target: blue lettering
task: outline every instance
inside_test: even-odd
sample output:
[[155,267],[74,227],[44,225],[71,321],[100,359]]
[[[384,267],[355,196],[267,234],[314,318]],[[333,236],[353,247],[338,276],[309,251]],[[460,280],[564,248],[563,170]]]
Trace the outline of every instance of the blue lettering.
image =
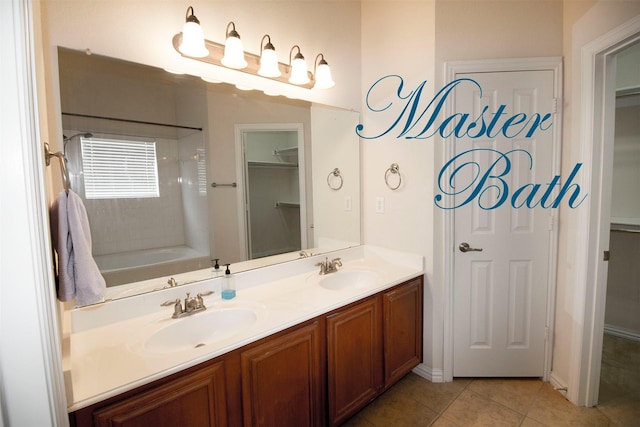
[[[530,183],[523,186],[515,191],[512,197],[512,206],[515,208],[519,208],[525,205],[529,208],[535,207],[538,202],[534,203],[534,199],[541,185],[537,184]],[[530,189],[528,195],[524,201],[518,204],[517,201],[520,195],[528,189]]]
[[567,180],[562,186],[559,193],[556,198],[552,206],[554,208],[558,208],[562,200],[562,199],[569,190],[569,189],[573,188],[573,193],[570,198],[568,202],[569,207],[575,208],[581,204],[586,199],[586,195],[584,196],[578,201],[577,200],[580,195],[580,186],[572,182],[582,165],[582,163],[577,163],[574,167]]
[[[539,206],[545,209],[551,208],[556,209],[561,205],[564,197],[570,194],[567,204],[570,208],[576,208],[586,200],[587,194],[582,194],[581,187],[573,181],[583,164],[577,163],[553,200],[549,200],[555,187],[559,185],[560,176],[555,176],[547,186],[546,190],[542,196],[537,197],[543,185],[538,183],[526,183],[511,193],[507,178],[512,169],[512,158],[516,155],[525,155],[529,162],[529,169],[533,169],[533,159],[531,154],[523,149],[514,149],[503,153],[497,150],[486,148],[477,148],[465,151],[455,156],[445,164],[438,174],[438,188],[440,192],[434,198],[434,202],[440,209],[455,209],[475,202],[482,210],[490,210],[498,208],[507,202],[514,208],[518,209],[523,207],[532,208]],[[494,153],[497,158],[484,170],[479,162],[474,160],[474,155],[482,151]]]
[[[399,105],[399,110],[383,131],[370,135],[364,133],[364,124],[360,123],[356,127],[356,132],[359,137],[366,139],[375,139],[386,135],[396,129],[396,138],[415,139],[425,139],[438,135],[443,138],[447,138],[453,135],[457,138],[467,137],[472,138],[488,138],[493,139],[501,135],[509,139],[523,134],[525,138],[532,138],[538,130],[543,131],[548,130],[552,125],[552,116],[549,112],[542,116],[538,113],[531,114],[519,113],[512,115],[507,114],[507,105],[499,105],[496,111],[492,113],[488,112],[488,106],[483,106],[479,115],[473,119],[470,113],[455,113],[446,117],[442,117],[445,104],[450,98],[455,89],[461,84],[472,84],[479,92],[479,97],[482,98],[482,87],[475,80],[467,78],[460,78],[448,83],[435,94],[432,99],[427,102],[423,99],[423,91],[426,85],[426,81],[421,82],[416,89],[404,94],[404,80],[399,75],[388,75],[375,82],[369,89],[366,96],[366,108],[373,113],[383,113],[390,114],[389,108],[394,105],[393,101],[380,108],[373,107],[371,100],[373,94],[380,84],[394,79],[398,80],[396,94]],[[485,114],[493,114],[489,122],[485,122]],[[435,125],[440,117],[440,126]]]

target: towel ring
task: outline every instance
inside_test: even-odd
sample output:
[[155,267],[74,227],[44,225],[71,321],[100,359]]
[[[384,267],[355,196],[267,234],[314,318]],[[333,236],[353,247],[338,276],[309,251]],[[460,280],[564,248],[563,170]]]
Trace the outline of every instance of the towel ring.
[[66,159],[63,152],[57,152],[53,153],[50,149],[50,145],[46,142],[44,142],[45,158],[46,166],[50,166],[51,161],[51,157],[57,157],[59,161],[64,189],[67,194],[71,188],[70,183],[69,173],[66,164]]
[[[340,168],[336,168],[332,171],[331,171],[327,177],[327,183],[330,189],[336,191],[341,189],[343,185],[343,178],[339,169]],[[331,176],[339,178],[339,185],[336,187],[332,186],[331,181]]]
[[[388,187],[392,190],[397,190],[400,186],[402,182],[402,178],[400,173],[399,170],[399,165],[396,163],[394,163],[386,170],[385,175],[385,182]],[[398,182],[396,186],[393,186],[389,184],[389,178],[390,174],[397,174],[398,176]]]

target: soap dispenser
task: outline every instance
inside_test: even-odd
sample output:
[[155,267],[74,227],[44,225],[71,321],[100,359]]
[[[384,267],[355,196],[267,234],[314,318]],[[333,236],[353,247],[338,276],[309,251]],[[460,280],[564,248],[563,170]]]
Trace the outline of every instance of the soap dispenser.
[[234,284],[235,278],[231,274],[229,266],[231,265],[226,263],[226,268],[223,280],[222,287],[221,298],[227,300],[232,299],[236,296],[235,283]]
[[215,260],[211,260],[211,262],[213,265],[213,276],[216,277],[220,276],[222,272],[221,272],[219,263],[219,259],[213,259]]

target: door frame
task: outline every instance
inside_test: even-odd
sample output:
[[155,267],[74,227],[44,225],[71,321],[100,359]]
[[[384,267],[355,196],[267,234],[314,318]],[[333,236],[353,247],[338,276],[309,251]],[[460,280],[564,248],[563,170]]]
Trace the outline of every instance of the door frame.
[[[552,71],[554,77],[553,90],[556,107],[552,138],[554,146],[552,165],[553,174],[559,174],[561,162],[562,107],[562,74],[563,70],[561,57],[545,57],[541,58],[525,58],[486,60],[456,61],[444,62],[444,84],[452,82],[458,74],[467,73],[525,71]],[[443,213],[444,231],[442,250],[443,256],[444,307],[443,311],[444,317],[443,381],[453,381],[453,329],[454,315],[453,311],[454,277],[454,252],[455,248],[454,233],[454,210],[445,210]],[[543,381],[549,381],[550,377],[553,345],[553,340],[549,338],[554,336],[555,293],[557,268],[558,229],[557,224],[558,215],[556,211],[550,212],[553,223],[552,239],[549,243],[549,270],[547,286],[547,301],[545,353]],[[454,156],[454,137],[445,138],[442,160],[443,164]],[[450,98],[445,105],[446,115],[448,117],[455,113],[453,103]],[[450,178],[445,176],[445,181]]]
[[613,155],[613,144],[604,143],[613,140],[615,111],[615,90],[616,54],[632,44],[640,42],[640,17],[635,17],[582,47],[580,68],[583,79],[580,87],[582,95],[579,136],[581,151],[584,157],[584,183],[590,186],[587,208],[579,210],[577,229],[583,231],[578,234],[578,247],[588,248],[577,255],[575,260],[576,284],[574,299],[577,303],[571,343],[572,362],[570,367],[567,397],[577,405],[593,406],[597,403],[601,367],[607,280],[606,274],[607,270],[602,254],[608,248],[610,224],[611,198],[610,190],[612,183]]
[[238,189],[237,206],[238,216],[239,248],[244,260],[250,260],[250,230],[247,206],[247,198],[246,185],[248,173],[246,159],[245,161],[244,132],[275,131],[297,131],[299,191],[300,199],[300,223],[301,243],[302,249],[307,247],[306,181],[304,139],[304,128],[302,123],[260,123],[258,124],[238,124],[234,125],[235,138],[236,180]]
[[[11,0],[0,3],[0,36],[3,42],[0,47],[6,66],[2,66],[0,84],[3,96],[0,101],[3,114],[0,118],[3,139],[12,142],[3,145],[4,160],[0,169],[3,196],[12,201],[12,209],[4,212],[0,220],[3,238],[0,244],[3,257],[0,269],[3,280],[0,291],[5,297],[0,303],[0,321],[6,325],[20,318],[20,324],[13,327],[4,327],[0,332],[0,341],[6,344],[0,352],[2,371],[3,394],[0,398],[0,424],[69,426],[62,354],[63,343],[59,313],[60,305],[56,299],[47,198],[45,189],[52,187],[51,176],[59,180],[58,164],[52,164],[52,171],[45,171],[43,142],[49,140],[46,123],[46,97],[43,92],[44,76],[43,59],[37,44],[41,41],[40,6],[32,1]],[[20,345],[20,353],[16,352],[15,345]],[[29,354],[28,358],[21,357],[22,352]],[[15,304],[24,300],[27,304]]]

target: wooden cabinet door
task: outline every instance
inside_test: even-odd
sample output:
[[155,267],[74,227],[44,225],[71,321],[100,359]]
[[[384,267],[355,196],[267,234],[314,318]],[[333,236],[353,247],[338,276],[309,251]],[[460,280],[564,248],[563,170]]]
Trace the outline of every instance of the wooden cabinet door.
[[93,421],[95,426],[103,427],[165,427],[183,426],[198,427],[223,426],[227,425],[226,399],[224,360],[201,370],[156,387],[124,400],[99,409],[93,413]]
[[383,294],[384,326],[384,359],[385,387],[388,387],[396,382],[422,361],[422,293],[423,281],[422,277],[418,277]]
[[371,401],[378,393],[382,386],[382,343],[380,299],[376,296],[349,308],[338,312],[327,317],[327,346],[329,417],[330,425],[338,425]]
[[324,389],[320,321],[315,322],[268,340],[241,353],[242,386],[244,425],[248,427],[269,426],[294,426],[298,427],[322,425],[324,420]]

